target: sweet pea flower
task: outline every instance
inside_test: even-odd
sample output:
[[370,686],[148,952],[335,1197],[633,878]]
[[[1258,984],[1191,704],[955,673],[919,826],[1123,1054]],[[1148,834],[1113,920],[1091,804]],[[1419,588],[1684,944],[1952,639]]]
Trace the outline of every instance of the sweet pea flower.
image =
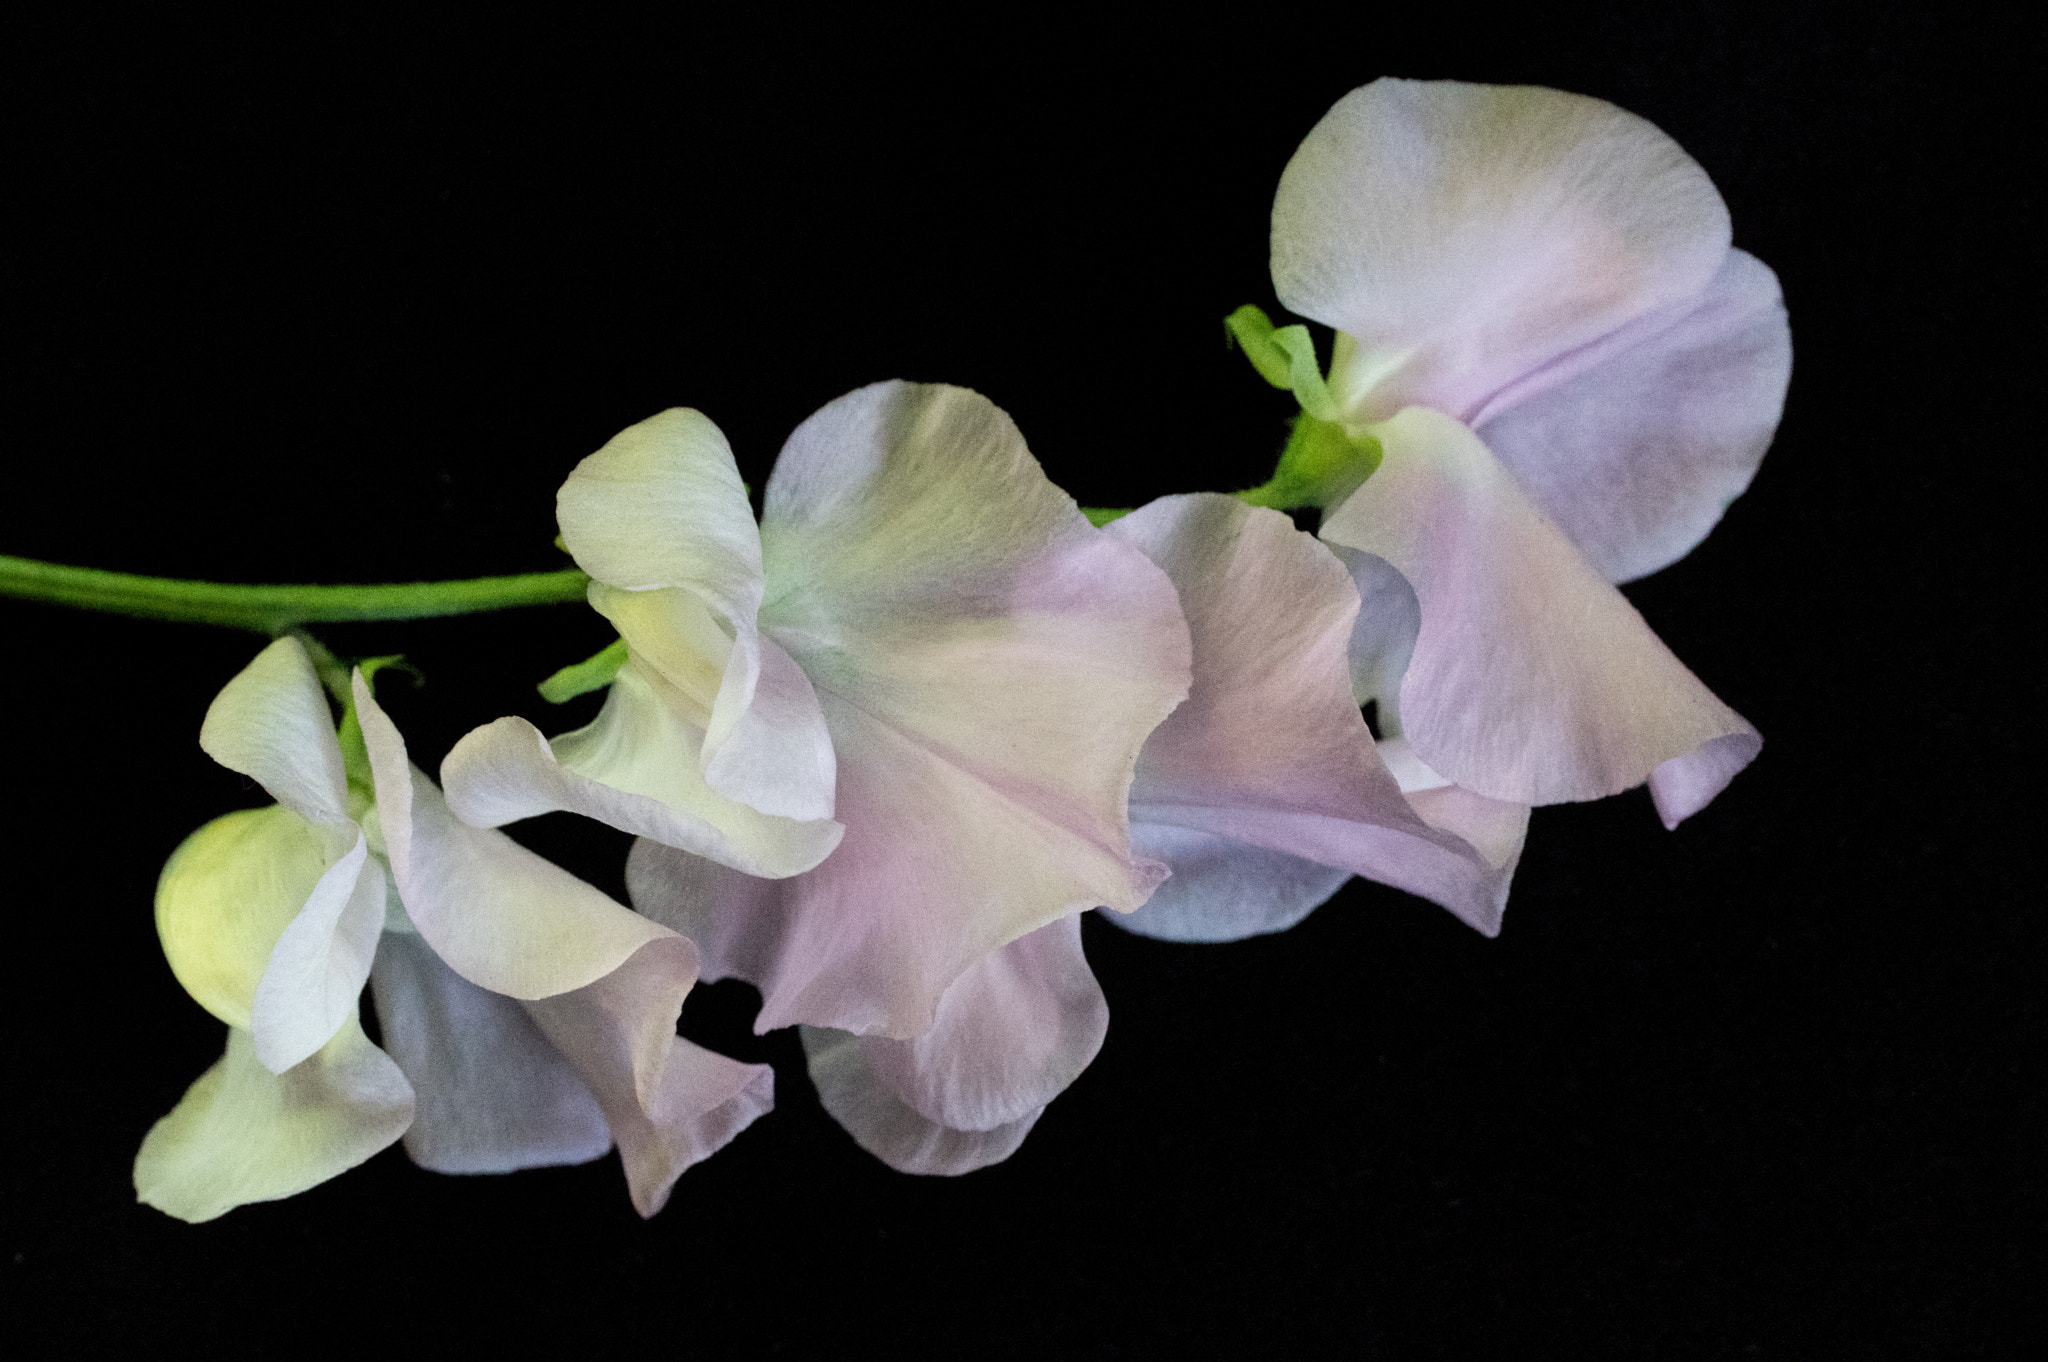
[[[226,1054],[147,1135],[134,1165],[138,1198],[186,1221],[208,1220],[244,1203],[290,1196],[342,1172],[403,1137],[416,1162],[439,1171],[479,1172],[592,1159],[619,1142],[636,1207],[652,1215],[683,1168],[718,1148],[770,1105],[771,1073],[708,1053],[674,1036],[675,1019],[696,971],[696,948],[502,836],[455,821],[434,786],[407,759],[403,741],[357,671],[342,732],[337,734],[311,657],[295,638],[269,646],[215,698],[201,731],[201,747],[221,763],[258,781],[279,803],[227,815],[200,828],[172,856],[158,885],[157,922],[168,961],[184,988],[230,1027]],[[366,1038],[357,1003],[366,981],[374,985],[387,1054]]]
[[1261,370],[1303,396],[1305,443],[1355,455],[1326,459],[1321,536],[1346,560],[1365,600],[1352,653],[1358,698],[1374,700],[1408,783],[1520,806],[1598,798],[1646,782],[1668,828],[1705,806],[1761,749],[1756,730],[1706,689],[1655,636],[1614,586],[1670,564],[1703,538],[1752,477],[1776,427],[1790,371],[1790,337],[1775,275],[1731,243],[1728,211],[1704,171],[1652,124],[1598,100],[1545,89],[1380,79],[1340,99],[1303,143],[1284,171],[1273,209],[1271,270],[1283,304],[1338,331],[1327,383],[1265,356]]
[[706,978],[741,977],[762,990],[757,1031],[801,1023],[812,1076],[828,1111],[868,1150],[906,1171],[959,1173],[1006,1156],[1101,1045],[1108,1010],[1080,951],[1079,912],[1136,909],[1165,871],[1131,850],[1126,801],[1139,746],[1188,690],[1190,642],[1171,582],[1142,553],[1095,528],[1044,475],[1011,420],[983,397],[959,388],[887,382],[831,402],[791,435],[766,486],[758,535],[726,441],[701,414],[673,410],[627,430],[577,467],[558,498],[564,542],[594,580],[591,601],[621,628],[628,658],[594,724],[550,743],[519,719],[502,720],[462,740],[442,768],[453,808],[480,824],[568,806],[639,834],[627,867],[633,904],[700,943]]
[[1212,493],[1166,497],[1109,524],[1108,532],[1144,551],[1177,587],[1194,643],[1190,697],[1148,739],[1138,761],[1130,802],[1134,846],[1171,866],[1172,874],[1141,909],[1113,921],[1141,934],[1176,940],[1225,941],[1293,926],[1355,873],[1430,898],[1490,937],[1496,933],[1528,819],[1527,805],[1501,804],[1420,776],[1400,743],[1376,745],[1353,692],[1350,657],[1361,600],[1350,573],[1329,550],[1278,512]]

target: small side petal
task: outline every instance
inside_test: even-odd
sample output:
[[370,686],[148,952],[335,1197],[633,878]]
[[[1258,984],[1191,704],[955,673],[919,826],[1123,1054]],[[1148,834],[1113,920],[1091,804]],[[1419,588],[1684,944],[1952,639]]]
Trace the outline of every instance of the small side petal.
[[720,795],[705,784],[697,765],[702,735],[662,700],[658,685],[629,663],[619,674],[595,723],[549,743],[528,721],[510,716],[473,731],[456,744],[440,770],[449,806],[463,822],[489,827],[555,810],[569,810],[635,834],[682,847],[763,877],[790,876],[819,864],[838,844],[844,829],[830,819],[802,821],[768,815]]
[[344,764],[326,698],[304,646],[287,636],[271,643],[215,697],[202,724],[200,747],[222,765],[257,780],[280,803],[316,825],[336,829],[348,824]]
[[408,761],[405,743],[358,673],[354,681],[355,700],[375,778],[378,817],[399,895],[413,924],[440,957],[471,983],[514,998],[537,998],[580,988],[613,971],[645,944],[669,933],[497,831],[469,826],[452,816],[439,790]]
[[[1497,921],[1506,886],[1474,850],[1419,819],[1381,762],[1354,696],[1349,656],[1360,599],[1342,562],[1282,515],[1210,493],[1165,498],[1113,523],[1109,532],[1141,549],[1165,570],[1178,591],[1193,639],[1193,682],[1188,699],[1147,739],[1129,797],[1133,822],[1206,834],[1347,870],[1427,897],[1483,930]],[[1177,843],[1196,857],[1206,883],[1172,891],[1151,917],[1156,929],[1189,940],[1234,920],[1253,933],[1307,910],[1301,896],[1313,883],[1342,880],[1292,873],[1227,910],[1219,896],[1250,887],[1242,861],[1220,858],[1204,838],[1182,839]],[[1165,925],[1180,906],[1203,920]],[[1177,878],[1185,867],[1165,855]],[[1168,843],[1154,834],[1152,854]]]
[[390,933],[382,939],[371,978],[384,1047],[410,1083],[416,1098],[414,1120],[404,1136],[407,1153],[421,1168],[452,1174],[499,1173],[534,1167],[584,1163],[602,1156],[613,1146],[610,1132],[598,1105],[574,1069],[515,1000],[473,985],[454,972],[418,936]]
[[277,1074],[291,1068],[321,1048],[354,1013],[371,968],[386,909],[386,876],[381,864],[369,856],[366,841],[359,830],[354,848],[327,871],[273,948],[252,1002],[251,1027],[259,1060]]
[[1568,356],[1488,403],[1474,423],[1477,432],[1536,505],[1567,535],[1600,574],[1617,583],[1644,576],[1682,557],[1702,540],[1755,475],[1781,416],[1793,358],[1789,329],[1778,281],[1770,269],[1742,251],[1732,251],[1704,295],[1690,303],[1640,320],[1584,355]]
[[650,943],[613,973],[584,988],[524,1005],[547,1038],[569,1059],[597,1101],[619,1147],[633,1203],[642,1216],[653,1216],[666,1202],[677,1178],[690,1166],[708,1157],[773,1106],[773,1074],[767,1066],[738,1063],[678,1037],[674,1031],[684,997],[697,976],[697,952],[687,939],[670,937]]
[[271,1073],[256,1057],[254,1036],[244,1028],[230,1028],[226,1055],[195,1082],[172,1112],[156,1123],[145,1138],[134,1164],[134,1182],[139,1200],[186,1222],[206,1222],[241,1204],[289,1197],[354,1167],[400,1138],[413,1117],[414,1095],[396,1064],[369,1041],[352,1014],[318,1053],[282,1074]]
[[801,1026],[800,1031],[810,1077],[827,1112],[867,1151],[899,1172],[955,1177],[1005,1160],[1018,1149],[1042,1113],[1042,1107],[995,1129],[976,1131],[955,1129],[931,1120],[902,1101],[869,1071],[861,1037],[839,1030]]
[[1532,805],[1599,798],[1642,783],[1662,763],[1732,734],[1754,732],[1674,657],[1629,604],[1523,496],[1514,480],[1470,430],[1438,412],[1414,407],[1373,429],[1385,452],[1376,474],[1324,521],[1324,539],[1386,560],[1411,583],[1421,607],[1420,630],[1400,688],[1401,727],[1418,757],[1461,787],[1500,801]]
[[155,917],[163,949],[175,976],[190,995],[216,1017],[235,1027],[248,1029],[257,988],[280,936],[299,914],[330,868],[322,831],[288,808],[275,805],[232,813],[208,822],[182,842],[166,863],[156,890]]
[[1406,404],[1426,404],[1464,419],[1501,388],[1557,357],[1600,338],[1636,317],[1700,293],[1730,244],[1729,214],[1708,177],[1671,139],[1645,120],[1597,99],[1542,88],[1381,79],[1345,95],[1311,131],[1283,172],[1272,215],[1272,272],[1279,298],[1290,309],[1358,338],[1358,353],[1331,378],[1358,421],[1385,419]]

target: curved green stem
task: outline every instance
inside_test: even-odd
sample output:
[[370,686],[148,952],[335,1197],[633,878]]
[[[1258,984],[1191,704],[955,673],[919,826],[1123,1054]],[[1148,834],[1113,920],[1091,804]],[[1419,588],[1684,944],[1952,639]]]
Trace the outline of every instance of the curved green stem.
[[0,554],[0,595],[145,618],[221,625],[275,635],[301,624],[426,618],[584,600],[589,577],[575,569],[448,581],[379,585],[246,585],[170,579],[53,564]]

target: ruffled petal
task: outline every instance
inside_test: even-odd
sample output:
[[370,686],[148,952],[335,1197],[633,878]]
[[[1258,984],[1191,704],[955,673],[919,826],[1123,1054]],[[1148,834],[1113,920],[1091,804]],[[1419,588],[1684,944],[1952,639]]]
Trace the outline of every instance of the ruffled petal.
[[509,997],[531,999],[580,988],[615,970],[639,948],[670,933],[497,831],[469,826],[452,816],[439,790],[409,762],[404,741],[357,672],[353,693],[376,783],[378,817],[397,889],[410,919],[438,955],[469,982]]
[[1133,815],[1133,844],[1139,851],[1170,866],[1172,873],[1146,903],[1130,914],[1103,913],[1107,921],[1136,934],[1174,942],[1222,942],[1286,930],[1298,924],[1352,878],[1353,871],[1211,833],[1143,821],[1142,812]]
[[704,781],[696,762],[701,733],[664,701],[661,684],[630,663],[618,673],[597,719],[585,728],[549,742],[526,720],[509,716],[471,732],[456,744],[440,768],[448,805],[464,823],[489,827],[556,810],[570,810],[635,834],[690,850],[763,877],[788,876],[816,866],[839,844],[843,827],[831,819],[800,821],[764,814],[715,792]]
[[[1490,799],[1454,784],[1421,761],[1405,738],[1393,738],[1379,745],[1382,756],[1410,805],[1426,823],[1460,837],[1486,860],[1498,873],[1504,895],[1524,848],[1531,810],[1528,805]],[[1491,937],[1499,927],[1496,916],[1492,929],[1480,928]]]
[[600,1107],[568,1061],[541,1032],[521,1003],[470,983],[450,969],[419,936],[389,932],[381,941],[372,975],[372,989],[385,1048],[410,1083],[416,1098],[414,1120],[404,1136],[406,1151],[417,1165],[441,1173],[503,1173],[533,1167],[583,1163],[603,1156],[613,1143]]
[[239,1205],[292,1196],[355,1166],[397,1140],[413,1118],[413,1092],[396,1064],[367,1039],[353,1013],[317,1054],[279,1075],[270,1071],[256,1057],[254,1035],[240,1027],[231,1027],[225,1056],[195,1082],[172,1112],[157,1122],[145,1138],[134,1164],[134,1182],[139,1200],[186,1222],[206,1222]]
[[215,1016],[234,1027],[249,1029],[256,992],[280,936],[298,915],[330,868],[322,832],[289,808],[275,805],[232,813],[211,821],[186,838],[167,861],[156,888],[155,917],[164,952],[175,976],[190,995]]
[[868,1070],[863,1038],[841,1030],[801,1026],[800,1031],[810,1077],[825,1110],[867,1151],[900,1172],[951,1177],[1001,1162],[1016,1151],[1044,1111],[1040,1107],[1010,1123],[987,1130],[961,1130],[937,1123],[906,1104]]
[[[308,654],[297,639],[285,637],[271,643],[215,697],[202,724],[200,747],[222,765],[257,780],[280,803],[314,824],[330,829],[349,829],[344,766],[331,713]],[[355,834],[351,828],[339,846],[330,849],[338,856]]]
[[1776,430],[1790,376],[1792,343],[1779,285],[1771,269],[1742,251],[1731,251],[1703,297],[1639,320],[1601,344],[1542,369],[1490,402],[1475,423],[1477,432],[1530,498],[1609,581],[1630,581],[1676,561],[1701,541],[1750,482]]
[[649,943],[612,973],[584,988],[524,1004],[548,1040],[568,1058],[598,1103],[620,1149],[633,1203],[642,1216],[652,1216],[663,1207],[677,1178],[690,1166],[708,1157],[773,1106],[773,1073],[767,1066],[743,1064],[706,1050],[675,1035],[683,999],[697,976],[698,953],[686,938],[669,937]]
[[1727,735],[1660,764],[1649,776],[1649,785],[1656,808],[1666,828],[1675,830],[1679,823],[1705,807],[1761,752],[1762,738],[1752,730]]
[[1460,786],[1498,801],[1533,805],[1602,797],[1641,783],[1662,763],[1734,734],[1755,734],[1749,724],[1710,693],[1658,640],[1634,609],[1524,497],[1511,476],[1468,429],[1438,412],[1413,407],[1373,429],[1385,452],[1375,475],[1325,519],[1321,535],[1333,543],[1382,558],[1408,579],[1420,604],[1420,630],[1400,688],[1400,725],[1419,758]]
[[1564,353],[1598,340],[1631,319],[1698,294],[1721,264],[1731,238],[1727,210],[1705,172],[1667,136],[1645,120],[1597,99],[1540,88],[1379,79],[1343,97],[1310,132],[1284,171],[1272,212],[1272,272],[1278,296],[1289,309],[1354,336],[1359,344],[1336,364],[1331,383],[1358,422],[1382,419],[1412,403],[1468,418],[1490,395]]
[[328,870],[276,942],[256,990],[250,1015],[258,1059],[276,1074],[286,1071],[319,1050],[354,1013],[368,977],[385,918],[387,880],[382,866],[370,856],[363,834],[358,830],[354,847]]
[[910,1041],[876,1036],[860,1037],[868,1072],[914,1110],[943,1125],[960,1130],[992,1130],[1013,1124],[1045,1106],[1077,1078],[1100,1049],[1108,1024],[1108,1005],[1083,953],[1078,914],[1071,914],[1010,943],[971,965],[944,992],[933,1027]]
[[757,618],[764,588],[760,537],[729,447],[717,428],[699,412],[676,408],[629,428],[577,466],[557,497],[564,542],[593,579],[592,604],[617,624],[641,667],[660,675],[688,700],[687,715],[701,732],[691,755],[708,787],[765,813],[803,820],[829,818],[833,810],[833,761],[814,696],[786,660],[762,657]]
[[[1426,896],[1484,931],[1496,927],[1507,888],[1493,868],[1459,839],[1434,829],[1416,815],[1381,762],[1354,696],[1348,660],[1360,598],[1342,562],[1283,516],[1224,496],[1199,494],[1165,498],[1111,524],[1109,532],[1141,549],[1164,569],[1178,590],[1193,640],[1194,671],[1189,698],[1147,739],[1129,798],[1132,821],[1205,833],[1338,867]],[[1215,896],[1246,884],[1246,863],[1220,861],[1207,840],[1178,842],[1197,857],[1207,882],[1195,894],[1171,893],[1150,920],[1180,940],[1235,919],[1255,932],[1299,910],[1304,889],[1329,878],[1290,873],[1234,911],[1224,911]],[[1196,912],[1206,925],[1164,926],[1178,904]],[[1152,851],[1174,840],[1153,834]]]

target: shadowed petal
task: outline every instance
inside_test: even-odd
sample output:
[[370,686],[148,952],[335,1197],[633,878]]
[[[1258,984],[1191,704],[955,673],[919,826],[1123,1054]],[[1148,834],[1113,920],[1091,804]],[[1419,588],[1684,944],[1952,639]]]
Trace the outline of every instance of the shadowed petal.
[[863,1148],[893,1168],[906,1173],[946,1176],[959,1175],[1006,1160],[1021,1144],[1044,1110],[1039,1108],[1005,1125],[982,1131],[961,1130],[938,1124],[907,1105],[869,1072],[861,1037],[839,1030],[802,1026],[800,1032],[806,1055],[808,1071],[824,1108]]
[[471,732],[457,743],[440,768],[449,807],[467,824],[493,826],[555,810],[570,810],[632,833],[691,850],[762,876],[787,876],[815,866],[838,844],[842,827],[832,820],[799,821],[768,815],[720,795],[704,783],[695,758],[700,734],[662,698],[661,686],[630,663],[618,673],[596,722],[550,743],[526,720],[509,716]]
[[384,1046],[414,1089],[415,1117],[404,1138],[408,1154],[418,1165],[441,1173],[498,1173],[533,1167],[587,1162],[608,1153],[613,1141],[600,1109],[574,1069],[532,1021],[521,1003],[467,982],[442,962],[419,936],[393,932],[382,938],[371,979]]
[[827,406],[792,435],[766,491],[763,540],[769,587],[762,628],[790,652],[815,685],[838,758],[838,816],[848,832],[834,855],[743,915],[709,903],[672,903],[652,880],[635,889],[635,905],[700,940],[715,973],[750,978],[764,993],[759,1030],[799,1022],[908,1037],[928,1028],[946,985],[986,953],[1070,912],[1100,904],[1133,908],[1156,883],[1158,868],[1132,861],[1125,810],[1132,764],[1144,737],[1185,693],[1188,642],[1170,582],[1138,552],[1102,534],[1045,478],[1011,421],[983,398],[961,389],[888,383],[860,390]]
[[208,1221],[239,1205],[295,1195],[359,1164],[398,1139],[413,1116],[413,1093],[396,1064],[367,1039],[353,1014],[317,1054],[281,1074],[272,1073],[256,1058],[254,1037],[246,1029],[231,1027],[225,1056],[195,1082],[172,1112],[157,1122],[145,1138],[134,1164],[134,1181],[139,1200],[187,1222]]
[[[1109,532],[1143,550],[1165,570],[1177,588],[1193,639],[1193,682],[1188,699],[1147,739],[1129,798],[1133,822],[1204,833],[1341,868],[1426,896],[1484,931],[1496,928],[1507,884],[1473,849],[1418,818],[1381,762],[1354,696],[1349,660],[1360,598],[1343,563],[1285,517],[1220,495],[1167,497],[1113,523]],[[1251,933],[1307,911],[1300,897],[1319,878],[1333,891],[1341,879],[1289,873],[1228,911],[1219,896],[1251,887],[1247,863],[1220,859],[1210,842],[1153,835],[1153,849],[1177,840],[1204,868],[1205,885],[1169,895],[1149,919],[1153,932],[1191,940],[1234,919]],[[1203,921],[1168,925],[1167,917],[1183,906]]]
[[677,1178],[690,1166],[708,1157],[772,1107],[773,1074],[767,1066],[742,1064],[699,1047],[674,1033],[682,1002],[697,975],[697,951],[686,938],[670,937],[650,942],[611,974],[583,988],[525,1004],[529,1014],[552,1044],[568,1058],[598,1103],[620,1151],[635,1208],[650,1217],[663,1207]]
[[1173,872],[1141,907],[1129,914],[1103,913],[1106,920],[1121,928],[1155,939],[1190,942],[1222,942],[1286,930],[1300,922],[1350,880],[1354,872],[1212,833],[1143,821],[1141,812],[1133,816],[1133,844],[1138,850],[1170,866]]
[[464,825],[450,813],[439,790],[408,761],[404,741],[357,672],[354,698],[375,777],[378,817],[394,878],[410,919],[439,956],[471,983],[516,998],[537,998],[579,988],[613,971],[645,944],[669,933],[497,831]]
[[1643,782],[1661,764],[1722,738],[1755,732],[1677,661],[1620,594],[1593,571],[1566,538],[1527,501],[1512,478],[1468,429],[1440,413],[1413,407],[1373,429],[1385,452],[1377,472],[1326,519],[1321,534],[1333,543],[1385,559],[1409,581],[1420,604],[1420,630],[1400,690],[1400,725],[1418,757],[1461,787],[1507,803],[1540,804],[1602,797]]
[[[327,700],[305,649],[296,639],[285,637],[271,643],[219,693],[209,707],[200,735],[200,747],[224,766],[255,779],[280,803],[314,824],[330,829],[348,828],[346,786],[342,758]],[[352,828],[329,855],[339,856],[355,835]]]
[[1293,311],[1347,332],[1359,342],[1333,366],[1332,383],[1359,421],[1382,420],[1408,404],[1426,405],[1465,419],[1502,386],[1644,314],[1699,294],[1722,261],[1731,235],[1726,209],[1705,172],[1653,124],[1599,100],[1542,88],[1379,79],[1343,97],[1310,132],[1284,171],[1272,212],[1272,273],[1280,300]]
[[1742,251],[1731,251],[1704,296],[1633,323],[1606,341],[1540,370],[1490,402],[1474,423],[1479,436],[1510,471],[1529,498],[1571,539],[1595,570],[1612,581],[1630,581],[1676,561],[1705,537],[1729,503],[1747,487],[1775,433],[1790,375],[1791,341],[1779,285],[1770,269]]
[[250,1014],[258,1059],[274,1072],[281,1073],[319,1050],[354,1011],[368,977],[385,917],[386,877],[382,867],[369,853],[363,834],[358,831],[353,849],[327,871],[276,942],[256,990]]

